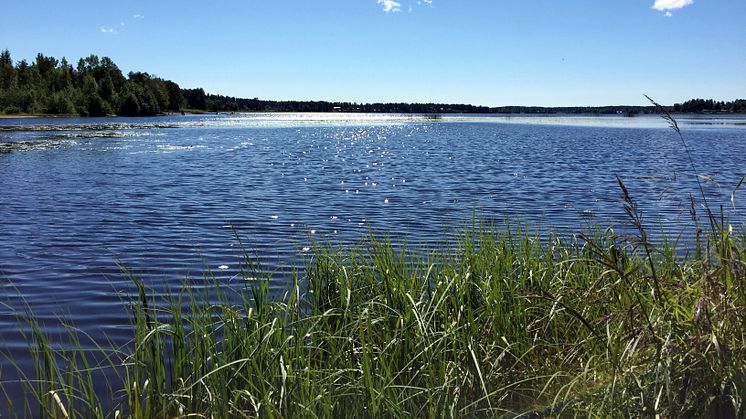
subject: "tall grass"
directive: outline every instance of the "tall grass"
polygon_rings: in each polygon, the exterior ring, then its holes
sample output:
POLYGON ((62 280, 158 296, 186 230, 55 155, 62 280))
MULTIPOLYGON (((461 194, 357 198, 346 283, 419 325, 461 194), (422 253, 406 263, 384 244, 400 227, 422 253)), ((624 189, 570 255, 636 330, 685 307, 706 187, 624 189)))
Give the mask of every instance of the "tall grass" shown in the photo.
POLYGON ((564 240, 551 235, 541 238, 519 229, 499 228, 482 223, 463 230, 448 247, 427 253, 395 246, 387 239, 375 236, 354 250, 317 245, 314 259, 281 297, 273 298, 268 292, 268 278, 248 259, 243 288, 193 288, 188 285, 160 300, 150 296, 141 280, 132 276, 137 292, 131 300, 133 343, 128 349, 101 347, 99 354, 84 354, 72 328, 69 349, 54 349, 32 318, 27 319, 32 331, 29 340, 37 371, 24 382, 42 414, 54 417, 170 417, 194 415, 208 417, 330 417, 347 416, 454 417, 475 416, 522 417, 569 416, 618 417, 658 415, 665 417, 743 417, 746 413, 746 293, 744 257, 746 237, 732 233, 709 237, 696 256, 682 257, 667 241, 657 245, 618 237, 611 229, 564 240), (97 370, 117 371, 110 390, 103 391, 97 370))

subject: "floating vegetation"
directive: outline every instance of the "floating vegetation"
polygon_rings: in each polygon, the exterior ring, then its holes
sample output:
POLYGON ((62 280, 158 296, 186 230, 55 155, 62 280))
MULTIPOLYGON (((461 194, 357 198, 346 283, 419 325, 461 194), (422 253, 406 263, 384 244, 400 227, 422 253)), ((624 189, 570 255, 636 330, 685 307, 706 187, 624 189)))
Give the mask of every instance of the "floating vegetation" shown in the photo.
POLYGON ((27 132, 46 131, 50 132, 59 131, 102 131, 125 130, 165 129, 173 129, 181 127, 177 124, 167 123, 133 123, 115 122, 117 123, 93 124, 72 124, 52 125, 44 124, 22 125, 0 125, 0 132, 27 132))
POLYGON ((47 139, 49 140, 27 141, 10 142, 0 141, 0 153, 7 153, 21 151, 31 151, 51 149, 79 144, 77 142, 68 140, 61 140, 47 139))

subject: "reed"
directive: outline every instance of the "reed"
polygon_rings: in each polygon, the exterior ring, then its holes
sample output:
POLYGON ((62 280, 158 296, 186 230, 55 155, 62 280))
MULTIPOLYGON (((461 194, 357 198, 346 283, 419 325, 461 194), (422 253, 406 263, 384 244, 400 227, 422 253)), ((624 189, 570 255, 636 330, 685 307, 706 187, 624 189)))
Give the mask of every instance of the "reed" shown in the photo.
POLYGON ((184 286, 161 300, 150 295, 140 279, 132 276, 137 292, 129 302, 134 340, 127 348, 101 346, 98 354, 87 354, 80 349, 79 332, 71 327, 67 349, 54 348, 32 317, 26 318, 31 331, 29 342, 37 371, 23 382, 33 399, 25 412, 39 411, 51 417, 171 417, 192 415, 214 417, 333 417, 342 416, 461 417, 486 416, 509 417, 581 416, 618 417, 657 415, 665 417, 744 417, 746 392, 746 293, 744 257, 746 238, 743 234, 710 235, 697 256, 680 257, 669 242, 654 244, 620 238, 610 229, 588 233, 579 238, 539 237, 521 229, 499 227, 482 222, 460 231, 443 249, 426 252, 395 246, 393 241, 376 235, 353 249, 318 245, 304 273, 298 274, 283 296, 274 299, 268 292, 269 277, 247 256, 245 280, 239 288, 184 286), (98 370, 116 371, 116 385, 96 381, 98 370))

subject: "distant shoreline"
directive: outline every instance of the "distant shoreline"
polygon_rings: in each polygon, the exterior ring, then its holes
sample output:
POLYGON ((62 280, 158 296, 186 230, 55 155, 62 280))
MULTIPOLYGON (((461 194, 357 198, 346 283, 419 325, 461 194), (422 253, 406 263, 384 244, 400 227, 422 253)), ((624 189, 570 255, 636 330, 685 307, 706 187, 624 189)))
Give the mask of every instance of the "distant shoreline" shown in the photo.
MULTIPOLYGON (((4 114, 0 114, 0 119, 11 119, 26 118, 30 118, 47 117, 44 115, 20 115, 4 114)), ((63 116, 66 117, 72 117, 70 116, 63 116)))
POLYGON ((8 114, 0 113, 0 119, 10 119, 33 118, 75 118, 82 117, 79 115, 67 114, 63 115, 51 114, 8 114))
MULTIPOLYGON (((347 111, 339 112, 279 111, 232 111, 226 110, 216 112, 194 111, 174 112, 148 116, 139 116, 135 118, 147 118, 171 116, 209 115, 250 114, 309 114, 313 113, 336 114, 353 114, 408 115, 439 116, 476 115, 513 116, 571 116, 586 117, 590 116, 605 117, 615 116, 622 117, 653 116, 657 113, 638 113, 634 114, 589 112, 488 112, 478 112, 474 113, 464 112, 423 113, 409 112, 351 112, 347 111)), ((0 113, 0 120, 15 119, 46 118, 60 119, 69 118, 133 118, 133 116, 113 115, 99 116, 95 117, 69 114, 64 115, 48 114, 8 114, 0 113)), ((674 115, 694 115, 714 117, 721 116, 727 116, 746 115, 742 112, 726 112, 708 113, 686 112, 670 112, 674 115)))

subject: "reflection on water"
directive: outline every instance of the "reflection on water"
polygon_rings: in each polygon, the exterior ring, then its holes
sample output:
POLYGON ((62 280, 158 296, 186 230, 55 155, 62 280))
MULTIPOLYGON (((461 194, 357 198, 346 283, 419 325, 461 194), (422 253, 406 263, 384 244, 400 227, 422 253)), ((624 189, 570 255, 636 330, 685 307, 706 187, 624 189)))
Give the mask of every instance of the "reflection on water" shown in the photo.
MULTIPOLYGON (((430 246, 441 242, 444 231, 469 223, 475 213, 498 220, 516 220, 545 232, 551 229, 570 235, 593 223, 624 229, 624 213, 614 175, 620 175, 644 212, 645 219, 655 232, 662 226, 685 241, 691 230, 688 195, 698 196, 694 175, 678 139, 658 117, 496 116, 445 115, 436 122, 424 116, 324 114, 244 114, 125 119, 0 119, 0 273, 3 298, 19 306, 21 295, 52 332, 61 326, 52 319, 63 314, 87 332, 104 332, 116 343, 130 338, 118 291, 132 290, 117 261, 139 274, 159 294, 179 286, 184 279, 200 285, 205 270, 225 284, 241 281, 242 244, 273 274, 272 291, 280 295, 287 280, 311 253, 311 240, 353 243, 366 233, 380 229, 405 235, 409 243, 430 246)), ((701 174, 711 203, 722 205, 735 222, 741 222, 742 197, 737 193, 731 203, 731 191, 746 170, 746 128, 743 117, 722 116, 705 118, 686 116, 679 120, 701 174)), ((16 332, 17 322, 7 310, 0 310, 0 332, 7 348, 24 346, 16 332)))
MULTIPOLYGON (((624 116, 620 115, 530 114, 447 114, 434 116, 426 114, 366 114, 344 113, 235 113, 237 114, 193 115, 177 117, 161 117, 155 123, 153 118, 8 118, 0 121, 0 134, 11 132, 29 132, 74 131, 89 132, 178 128, 277 127, 348 126, 366 126, 438 122, 445 123, 461 122, 466 123, 483 123, 549 125, 599 127, 640 128, 664 128, 668 124, 656 115, 624 116)), ((746 127, 746 116, 737 114, 701 115, 686 114, 676 116, 679 126, 692 128, 700 126, 733 127, 746 127)))

